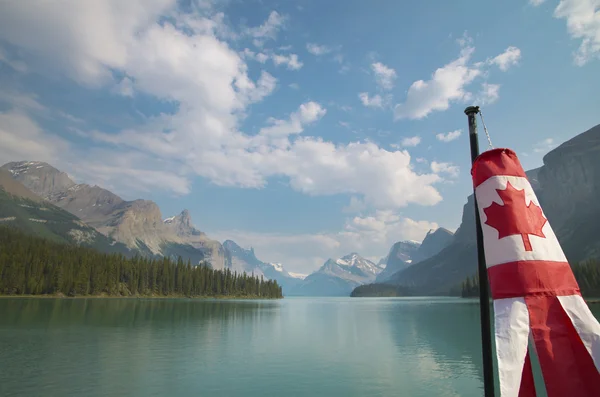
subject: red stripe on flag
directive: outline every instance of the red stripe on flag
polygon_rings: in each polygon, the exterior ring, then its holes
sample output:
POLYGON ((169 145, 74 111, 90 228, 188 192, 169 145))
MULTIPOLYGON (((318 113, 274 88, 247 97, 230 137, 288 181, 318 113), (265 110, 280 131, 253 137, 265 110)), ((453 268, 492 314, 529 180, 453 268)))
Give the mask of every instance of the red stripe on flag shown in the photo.
POLYGON ((514 151, 504 148, 500 148, 487 151, 478 156, 473 165, 471 170, 474 186, 475 188, 491 177, 498 176, 506 176, 527 177, 514 151))
POLYGON ((520 385, 518 397, 537 397, 533 375, 532 366, 530 357, 529 348, 526 355, 524 366, 520 385))
POLYGON ((579 295, 580 291, 579 287, 570 267, 567 262, 544 261, 519 261, 496 265, 492 266, 488 268, 488 273, 492 295, 492 299, 499 299, 521 297, 531 295, 579 295))
POLYGON ((525 301, 528 308, 532 333, 540 363, 548 397, 562 397, 566 396, 589 397, 600 397, 600 374, 596 368, 592 358, 580 338, 570 319, 556 296, 539 296, 526 296, 525 301))

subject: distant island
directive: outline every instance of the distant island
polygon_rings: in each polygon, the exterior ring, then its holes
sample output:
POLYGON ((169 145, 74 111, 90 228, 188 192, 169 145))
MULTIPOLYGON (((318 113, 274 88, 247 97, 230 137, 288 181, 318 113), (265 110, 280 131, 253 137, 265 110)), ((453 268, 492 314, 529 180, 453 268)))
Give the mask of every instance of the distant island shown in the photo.
POLYGON ((24 233, 14 228, 4 226, 0 228, 0 295, 46 295, 76 297, 106 296, 131 297, 199 297, 268 298, 282 298, 282 289, 275 281, 233 272, 229 269, 215 270, 206 265, 192 266, 190 262, 184 263, 180 257, 177 261, 166 258, 127 257, 119 253, 102 253, 92 248, 57 242, 24 233))

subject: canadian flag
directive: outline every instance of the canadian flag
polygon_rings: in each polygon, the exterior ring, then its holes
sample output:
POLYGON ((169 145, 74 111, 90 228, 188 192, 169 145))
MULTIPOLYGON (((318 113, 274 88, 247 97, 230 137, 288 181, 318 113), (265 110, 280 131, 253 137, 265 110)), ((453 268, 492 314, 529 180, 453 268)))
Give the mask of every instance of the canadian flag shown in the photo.
POLYGON ((568 262, 515 153, 509 149, 494 149, 483 153, 476 159, 471 170, 483 236, 485 255, 494 308, 496 349, 501 397, 525 397, 536 396, 528 345, 530 339, 539 360, 548 397, 600 397, 600 326, 583 299, 568 262))

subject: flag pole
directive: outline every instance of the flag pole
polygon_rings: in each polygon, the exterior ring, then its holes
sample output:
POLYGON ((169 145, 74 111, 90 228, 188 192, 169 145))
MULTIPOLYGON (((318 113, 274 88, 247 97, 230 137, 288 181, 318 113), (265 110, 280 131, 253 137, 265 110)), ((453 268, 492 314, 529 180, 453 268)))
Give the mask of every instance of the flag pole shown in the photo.
MULTIPOLYGON (((483 364, 484 384, 484 393, 485 397, 494 397, 495 393, 494 384, 493 359, 491 333, 491 323, 489 297, 489 289, 483 242, 483 236, 477 204, 477 200, 474 192, 475 215, 477 244, 480 300, 481 333, 482 341, 483 364)), ((479 106, 468 106, 464 112, 468 117, 471 157, 472 165, 479 155, 479 147, 476 116, 479 111, 479 106)))

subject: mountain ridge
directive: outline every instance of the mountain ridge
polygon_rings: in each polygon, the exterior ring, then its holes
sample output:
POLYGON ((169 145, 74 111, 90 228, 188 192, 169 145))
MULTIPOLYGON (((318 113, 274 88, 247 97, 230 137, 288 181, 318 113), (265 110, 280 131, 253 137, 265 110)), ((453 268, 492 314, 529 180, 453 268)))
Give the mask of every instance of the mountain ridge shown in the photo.
POLYGON ((161 255, 171 257, 181 256, 192 260, 196 264, 206 258, 214 269, 222 269, 227 267, 224 249, 219 242, 209 239, 206 235, 191 226, 189 211, 185 210, 179 216, 186 214, 185 222, 174 225, 164 224, 159 206, 152 201, 142 199, 127 201, 115 194, 101 187, 75 183, 67 174, 44 162, 28 161, 6 163, 0 168, 10 173, 13 178, 42 198, 78 217, 104 235, 126 245, 129 249, 136 250, 145 255, 161 255))

